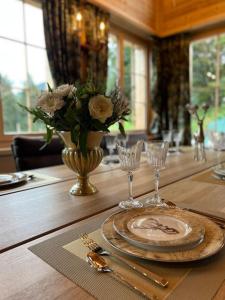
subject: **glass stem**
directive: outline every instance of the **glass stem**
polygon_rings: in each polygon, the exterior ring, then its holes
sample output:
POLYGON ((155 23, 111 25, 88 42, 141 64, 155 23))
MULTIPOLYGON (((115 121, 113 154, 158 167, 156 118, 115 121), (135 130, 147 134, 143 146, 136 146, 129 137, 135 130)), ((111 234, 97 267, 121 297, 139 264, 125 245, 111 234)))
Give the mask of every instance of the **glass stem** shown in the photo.
POLYGON ((176 152, 179 152, 179 141, 174 142, 176 143, 176 152))
POLYGON ((155 199, 159 200, 160 196, 159 198, 159 187, 160 173, 159 169, 155 169, 155 199))
POLYGON ((128 180, 129 194, 129 201, 133 201, 133 174, 130 170, 128 173, 128 180))

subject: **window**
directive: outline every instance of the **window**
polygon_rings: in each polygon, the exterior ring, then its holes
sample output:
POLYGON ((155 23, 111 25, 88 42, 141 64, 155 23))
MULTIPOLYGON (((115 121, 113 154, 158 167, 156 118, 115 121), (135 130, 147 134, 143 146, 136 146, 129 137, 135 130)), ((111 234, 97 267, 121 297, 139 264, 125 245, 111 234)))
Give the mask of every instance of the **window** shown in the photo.
POLYGON ((41 3, 33 0, 26 1, 14 0, 0 0, 0 95, 2 114, 2 121, 3 127, 1 135, 8 135, 16 133, 30 133, 43 131, 43 126, 39 123, 33 124, 31 116, 18 107, 18 103, 24 104, 30 106, 36 103, 36 99, 40 92, 46 88, 46 82, 52 84, 52 80, 49 67, 45 45, 41 3))
MULTIPOLYGON (((194 104, 200 105, 204 102, 210 103, 211 107, 207 115, 205 122, 206 133, 210 131, 225 131, 225 34, 220 34, 192 42, 190 49, 191 73, 191 99, 194 104)), ((197 131, 197 126, 196 121, 192 120, 192 131, 197 131)))
POLYGON ((128 99, 130 103, 131 111, 131 115, 128 121, 124 123, 126 130, 145 130, 147 127, 147 82, 148 78, 147 71, 147 60, 148 50, 146 45, 126 36, 121 33, 116 34, 110 33, 108 45, 109 46, 108 67, 108 71, 107 88, 108 90, 112 89, 114 85, 119 83, 128 99))

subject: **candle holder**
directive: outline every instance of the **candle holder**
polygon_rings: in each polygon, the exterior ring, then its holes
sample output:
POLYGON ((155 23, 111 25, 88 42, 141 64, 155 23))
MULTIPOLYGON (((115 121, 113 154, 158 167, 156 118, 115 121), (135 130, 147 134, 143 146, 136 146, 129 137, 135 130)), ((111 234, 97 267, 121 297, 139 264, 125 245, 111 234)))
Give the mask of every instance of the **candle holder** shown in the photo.
POLYGON ((203 112, 203 115, 200 119, 199 112, 199 107, 200 106, 196 105, 187 104, 186 107, 190 114, 196 118, 197 120, 198 128, 198 130, 195 134, 194 132, 195 146, 194 155, 194 159, 198 161, 207 161, 206 156, 204 142, 205 139, 204 134, 204 130, 203 126, 205 117, 207 112, 209 108, 209 105, 204 103, 200 108, 203 112))

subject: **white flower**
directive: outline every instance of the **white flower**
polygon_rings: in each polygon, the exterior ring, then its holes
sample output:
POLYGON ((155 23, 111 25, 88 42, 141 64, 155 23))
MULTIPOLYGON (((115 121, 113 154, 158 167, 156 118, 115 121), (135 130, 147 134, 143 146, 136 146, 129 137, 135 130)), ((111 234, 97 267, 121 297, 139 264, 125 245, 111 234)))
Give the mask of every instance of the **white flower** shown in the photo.
POLYGON ((53 92, 54 93, 56 97, 62 98, 69 95, 69 96, 73 94, 72 93, 76 91, 76 89, 73 85, 65 84, 63 85, 61 85, 56 88, 53 92))
POLYGON ((89 100, 89 110, 90 114, 93 118, 98 120, 102 123, 104 123, 105 122, 107 118, 111 117, 113 112, 113 105, 110 98, 108 98, 102 95, 98 95, 93 97, 89 100))
POLYGON ((51 115, 54 115, 54 112, 60 109, 64 106, 65 102, 63 101, 62 97, 57 96, 55 93, 49 92, 45 92, 40 96, 38 100, 37 107, 41 108, 43 111, 51 115))

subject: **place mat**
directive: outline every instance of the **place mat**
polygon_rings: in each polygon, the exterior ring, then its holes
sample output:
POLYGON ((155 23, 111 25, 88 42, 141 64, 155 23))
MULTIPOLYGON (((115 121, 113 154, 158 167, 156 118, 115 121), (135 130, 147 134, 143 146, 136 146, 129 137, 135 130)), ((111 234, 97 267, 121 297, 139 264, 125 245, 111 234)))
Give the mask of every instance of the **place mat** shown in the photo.
POLYGON ((213 184, 224 185, 225 187, 225 181, 218 179, 212 176, 215 175, 213 171, 214 170, 209 170, 209 171, 202 173, 191 178, 191 180, 196 181, 204 182, 213 184))
MULTIPOLYGON (((83 246, 79 240, 79 235, 84 232, 88 232, 92 238, 96 239, 98 243, 111 251, 115 251, 107 244, 102 239, 99 227, 108 215, 94 218, 91 222, 77 229, 71 230, 62 234, 33 246, 29 248, 31 251, 79 286, 83 288, 93 296, 98 299, 107 299, 111 300, 118 299, 140 299, 144 298, 130 289, 114 279, 110 274, 105 274, 99 273, 94 270, 84 261, 84 257, 88 250, 83 246)), ((223 249, 220 253, 206 260, 193 263, 179 264, 161 263, 139 260, 134 260, 147 267, 154 272, 158 273, 169 281, 169 286, 165 289, 159 287, 144 278, 141 278, 142 284, 147 285, 150 290, 160 299, 165 299, 169 300, 180 299, 185 300, 196 299, 200 300, 211 299, 225 278, 225 252, 223 249)), ((139 275, 134 275, 133 270, 129 272, 130 275, 139 277, 139 275)), ((117 268, 127 268, 121 265, 117 268)))
POLYGON ((33 175, 33 178, 29 180, 16 184, 5 187, 0 188, 0 196, 20 191, 42 186, 46 185, 60 181, 62 181, 62 179, 55 177, 43 174, 41 174, 37 172, 21 172, 28 175, 33 175))

